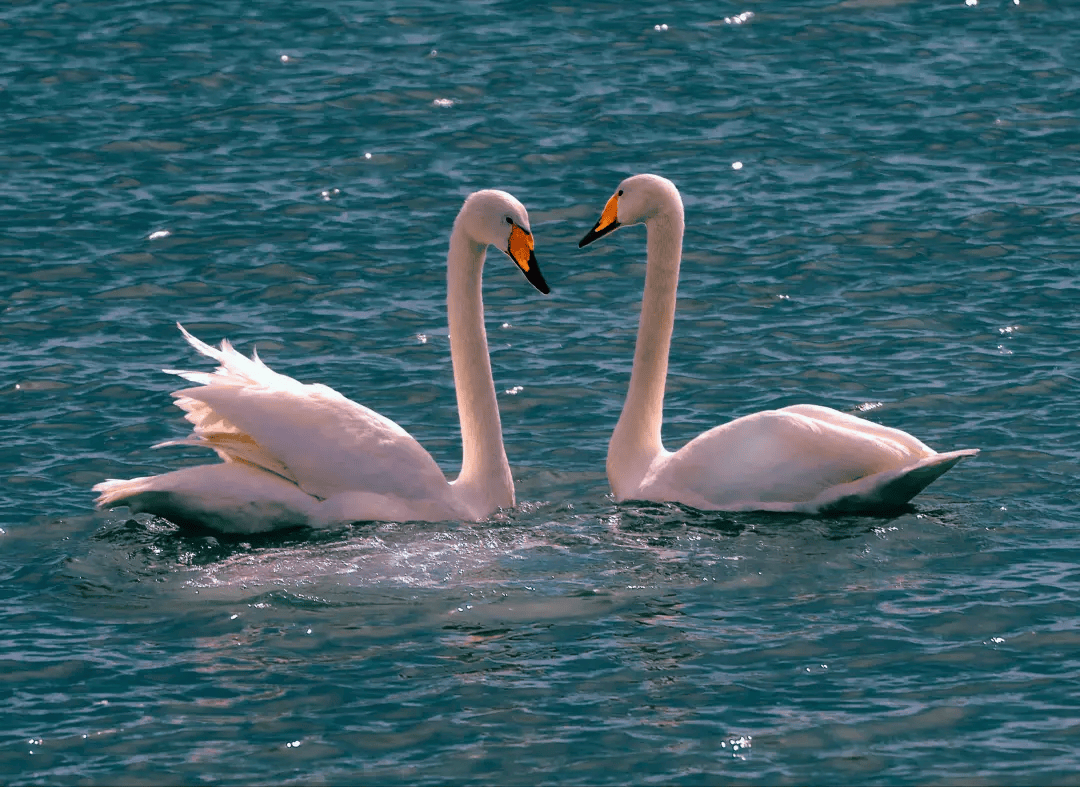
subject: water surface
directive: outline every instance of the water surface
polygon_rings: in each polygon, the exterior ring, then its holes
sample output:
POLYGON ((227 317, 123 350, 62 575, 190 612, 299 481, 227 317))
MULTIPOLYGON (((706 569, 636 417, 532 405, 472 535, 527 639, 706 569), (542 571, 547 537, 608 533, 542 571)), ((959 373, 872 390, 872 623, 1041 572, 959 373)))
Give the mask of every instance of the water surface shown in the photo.
POLYGON ((184 782, 380 784, 1065 783, 1080 769, 1080 574, 1077 532, 1080 186, 1080 9, 1043 2, 796 2, 740 5, 676 2, 654 11, 611 2, 536 8, 518 3, 79 2, 14 1, 0 10, 0 420, 0 671, 6 711, 0 730, 0 772, 7 784, 184 782), (198 449, 150 449, 186 431, 162 368, 210 368, 182 342, 175 321, 209 342, 225 337, 303 382, 324 382, 401 423, 454 475, 461 458, 444 305, 446 237, 464 195, 485 186, 508 189, 527 205, 551 296, 538 295, 495 253, 484 272, 492 362, 519 505, 483 523, 367 524, 239 539, 182 531, 160 519, 92 512, 92 484, 208 461, 198 449), (687 231, 665 417, 668 448, 734 416, 802 402, 831 406, 912 432, 937 449, 982 448, 919 496, 910 509, 887 518, 708 514, 662 505, 615 505, 608 495, 603 460, 628 381, 643 276, 644 230, 630 227, 581 252, 575 247, 623 176, 648 170, 672 178, 685 196, 687 231))

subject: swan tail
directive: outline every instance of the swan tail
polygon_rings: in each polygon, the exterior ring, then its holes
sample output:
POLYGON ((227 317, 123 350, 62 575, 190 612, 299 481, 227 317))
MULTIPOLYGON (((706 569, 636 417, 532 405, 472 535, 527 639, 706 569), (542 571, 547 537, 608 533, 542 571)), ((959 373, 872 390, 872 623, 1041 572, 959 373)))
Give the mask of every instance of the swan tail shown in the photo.
POLYGON ((894 509, 905 505, 931 483, 965 458, 977 455, 979 449, 965 449, 949 452, 937 453, 923 459, 913 465, 872 475, 846 485, 843 494, 829 501, 822 501, 817 507, 819 513, 864 513, 868 511, 894 509))
POLYGON ((321 503, 294 485, 243 462, 193 466, 161 475, 124 480, 110 479, 93 486, 93 490, 100 494, 94 502, 99 509, 126 506, 133 513, 147 513, 161 517, 181 526, 209 528, 223 532, 254 533, 291 527, 320 525, 319 508, 321 503))
POLYGON ((157 476, 150 476, 127 479, 108 479, 95 485, 92 490, 99 493, 94 503, 97 509, 108 509, 124 506, 128 507, 131 513, 149 513, 162 516, 180 524, 185 522, 183 515, 179 514, 173 492, 169 487, 171 473, 157 476))
POLYGON ((99 509, 115 507, 121 505, 126 505, 128 500, 149 489, 155 477, 149 476, 124 480, 118 479, 108 479, 93 486, 92 491, 99 493, 94 505, 99 509))

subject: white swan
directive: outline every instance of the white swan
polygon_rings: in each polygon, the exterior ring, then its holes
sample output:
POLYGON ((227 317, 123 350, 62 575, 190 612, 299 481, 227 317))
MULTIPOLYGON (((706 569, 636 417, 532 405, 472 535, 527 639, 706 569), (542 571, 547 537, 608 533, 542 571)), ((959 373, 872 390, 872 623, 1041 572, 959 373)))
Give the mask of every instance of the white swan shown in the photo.
POLYGON ((963 458, 977 454, 977 449, 937 453, 909 434, 821 406, 799 405, 750 414, 702 433, 675 453, 664 450, 661 441, 664 391, 674 318, 684 224, 683 206, 678 190, 669 180, 653 175, 637 175, 624 180, 605 206, 598 222, 579 243, 579 248, 625 224, 645 223, 647 235, 647 268, 638 335, 627 399, 609 444, 606 472, 616 501, 639 500, 679 502, 703 510, 759 510, 808 513, 873 511, 902 505, 963 458))
POLYGON ((158 476, 106 481, 95 486, 97 507, 125 505, 133 512, 151 512, 179 524, 197 524, 225 532, 250 533, 303 525, 316 527, 355 521, 419 521, 478 520, 515 503, 513 480, 504 448, 484 324, 481 287, 482 269, 488 244, 504 249, 538 291, 549 292, 534 255, 528 215, 521 203, 506 192, 487 190, 469 195, 457 217, 450 239, 447 267, 447 300, 451 349, 463 447, 462 468, 455 482, 448 482, 430 454, 396 423, 322 385, 306 385, 269 369, 254 355, 249 360, 223 341, 220 350, 205 344, 180 327, 189 344, 221 364, 215 373, 171 372, 199 385, 172 394, 194 427, 191 437, 161 445, 189 444, 213 448, 225 463, 190 467, 158 476))

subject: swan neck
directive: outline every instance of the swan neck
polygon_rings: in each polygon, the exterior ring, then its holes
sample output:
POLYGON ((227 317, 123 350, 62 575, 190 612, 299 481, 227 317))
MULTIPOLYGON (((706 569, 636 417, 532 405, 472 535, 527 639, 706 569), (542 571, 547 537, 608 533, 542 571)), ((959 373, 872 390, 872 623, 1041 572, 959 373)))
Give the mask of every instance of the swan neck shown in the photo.
POLYGON ((460 474, 453 484, 456 497, 469 508, 483 511, 484 517, 497 507, 509 507, 514 505, 513 483, 505 451, 484 323, 482 295, 482 270, 486 255, 486 245, 475 242, 455 223, 448 256, 447 304, 450 336, 450 345, 462 439, 462 462, 460 474))
MULTIPOLYGON (((681 210, 656 216, 647 222, 647 259, 645 285, 630 383, 623 410, 609 445, 608 464, 609 479, 619 477, 624 487, 629 479, 633 479, 631 486, 640 483, 653 459, 663 452, 661 436, 664 397, 670 347, 673 330, 683 231, 681 210)), ((632 491, 616 489, 612 488, 618 500, 630 495, 632 491)))

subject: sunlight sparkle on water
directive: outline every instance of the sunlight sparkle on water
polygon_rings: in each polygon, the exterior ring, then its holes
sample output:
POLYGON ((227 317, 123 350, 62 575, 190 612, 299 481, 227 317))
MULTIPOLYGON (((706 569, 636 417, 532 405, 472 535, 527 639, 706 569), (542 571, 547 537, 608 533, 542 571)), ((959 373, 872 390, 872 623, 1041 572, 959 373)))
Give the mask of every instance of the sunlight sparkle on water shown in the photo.
POLYGON ((742 759, 746 758, 751 747, 752 736, 740 736, 720 743, 722 749, 730 749, 732 757, 736 757, 742 759))

